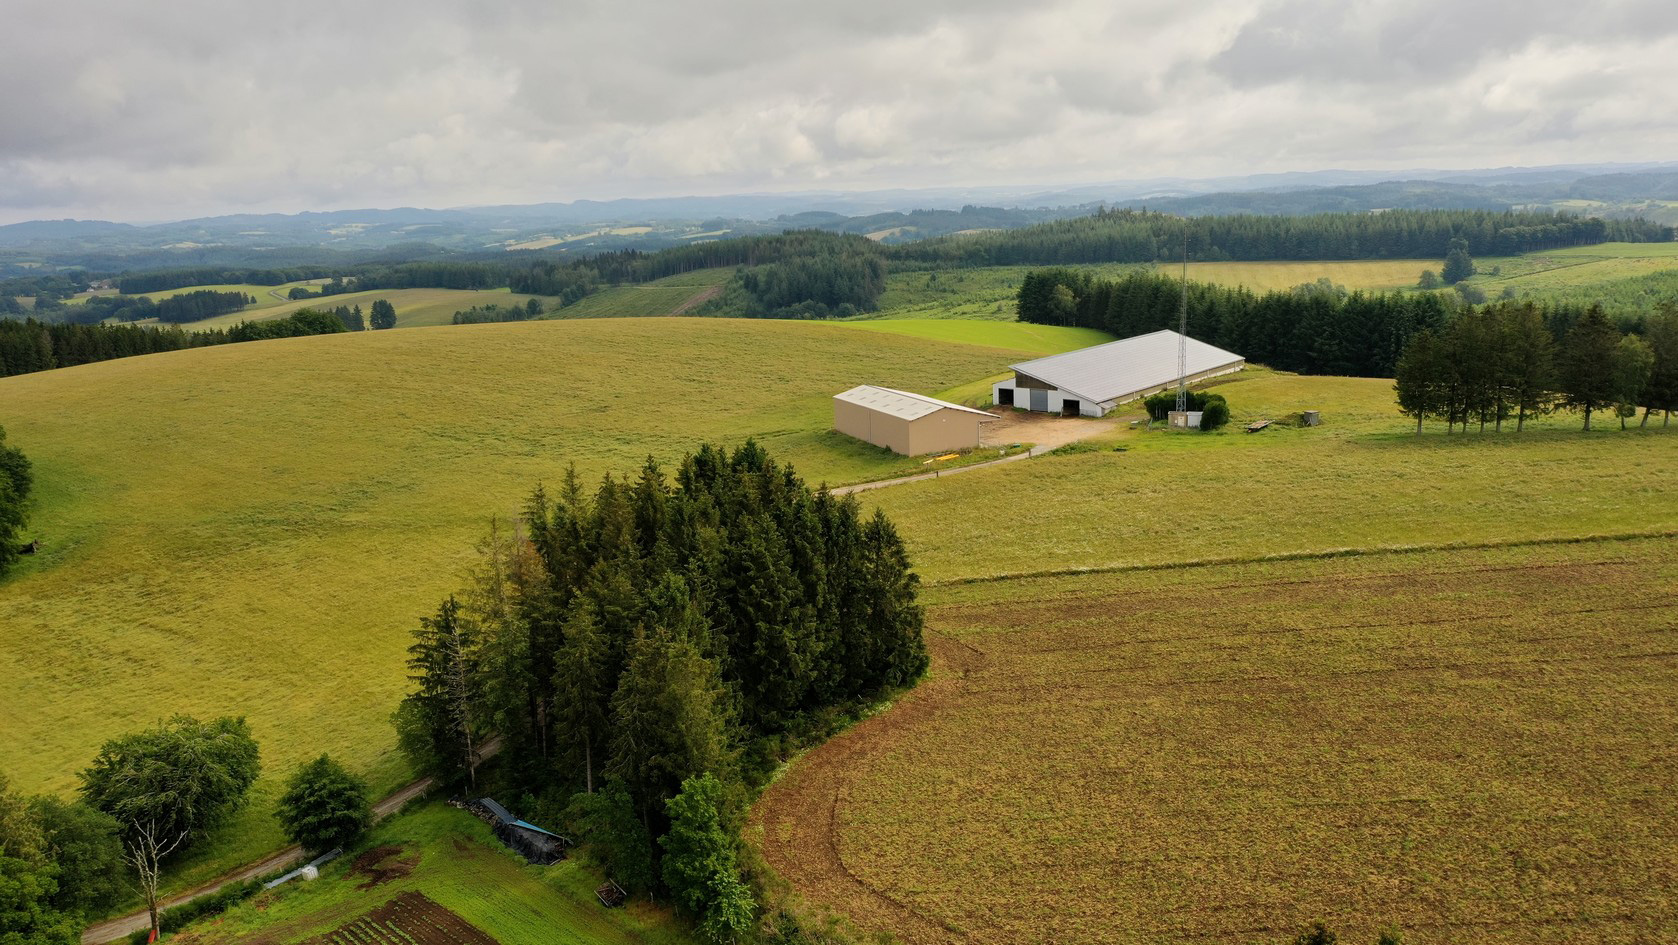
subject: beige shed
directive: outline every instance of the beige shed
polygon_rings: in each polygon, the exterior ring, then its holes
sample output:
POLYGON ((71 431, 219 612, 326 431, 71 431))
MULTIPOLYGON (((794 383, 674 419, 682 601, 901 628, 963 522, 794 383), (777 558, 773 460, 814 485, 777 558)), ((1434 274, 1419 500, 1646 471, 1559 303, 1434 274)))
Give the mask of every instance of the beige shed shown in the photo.
POLYGON ((980 423, 998 418, 990 413, 909 392, 863 384, 834 396, 834 426, 837 431, 907 456, 974 448, 980 443, 980 423))

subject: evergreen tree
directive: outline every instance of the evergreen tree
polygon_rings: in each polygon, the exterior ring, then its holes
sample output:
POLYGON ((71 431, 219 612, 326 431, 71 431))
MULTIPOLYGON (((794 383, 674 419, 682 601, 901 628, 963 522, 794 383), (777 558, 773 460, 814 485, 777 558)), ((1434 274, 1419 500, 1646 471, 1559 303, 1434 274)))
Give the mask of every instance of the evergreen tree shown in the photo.
POLYGON ((1439 415, 1446 408, 1442 380, 1448 365, 1440 350, 1441 343, 1431 331, 1424 331, 1411 338, 1398 362, 1395 373, 1395 389, 1401 414, 1416 418, 1416 433, 1421 434, 1424 419, 1439 415))
POLYGON ((1536 307, 1529 303, 1521 306, 1506 306, 1499 311, 1499 331, 1505 340, 1500 368, 1500 384, 1504 391, 1506 402, 1515 406, 1518 432, 1522 431, 1527 417, 1548 413, 1554 401, 1555 369, 1555 347, 1553 339, 1536 307))
POLYGON ((688 642, 659 629, 637 635, 629 648, 629 660, 612 699, 611 756, 606 772, 624 784, 650 837, 664 834, 664 803, 678 792, 683 781, 698 774, 725 770, 730 761, 728 724, 724 714, 724 695, 714 667, 688 642))
POLYGON ((1608 321, 1600 307, 1593 305, 1568 333, 1558 360, 1558 382, 1563 404, 1584 412, 1584 430, 1590 431, 1593 413, 1618 402, 1618 391, 1615 377, 1620 335, 1608 321))
POLYGON ((577 606, 564 626, 563 644, 556 658, 554 686, 555 721, 561 741, 569 745, 582 760, 586 792, 594 793, 594 775, 599 759, 596 753, 603 748, 610 709, 610 697, 614 681, 607 677, 606 646, 589 606, 577 606))
POLYGON ((1613 375, 1617 413, 1620 419, 1622 431, 1626 426, 1626 419, 1634 415, 1653 371, 1655 360, 1653 349, 1646 341, 1634 335, 1627 335, 1620 339, 1615 352, 1613 375))
POLYGON ((440 607, 435 617, 422 618, 409 651, 410 680, 418 685, 416 690, 405 698, 397 713, 398 736, 403 748, 419 766, 442 772, 464 771, 473 786, 481 748, 483 718, 480 640, 475 625, 462 617, 457 599, 451 595, 440 607))
POLYGON ((1646 322, 1644 335, 1654 356, 1649 378, 1641 395, 1640 404, 1646 409, 1641 424, 1646 427, 1651 411, 1663 411, 1663 427, 1669 423, 1671 411, 1678 409, 1678 303, 1668 301, 1646 322))

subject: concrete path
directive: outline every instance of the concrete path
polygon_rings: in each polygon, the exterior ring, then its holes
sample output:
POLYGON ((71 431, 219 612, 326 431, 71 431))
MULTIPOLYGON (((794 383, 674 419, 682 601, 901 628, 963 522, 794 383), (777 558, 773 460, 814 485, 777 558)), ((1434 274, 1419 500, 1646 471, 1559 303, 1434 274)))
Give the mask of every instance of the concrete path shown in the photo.
MULTIPOLYGON (((304 855, 300 846, 292 845, 262 860, 225 874, 204 884, 160 901, 160 912, 212 894, 231 884, 245 882, 263 876, 284 871, 304 861, 304 855)), ((149 927, 149 912, 142 911, 104 921, 85 929, 81 939, 82 945, 100 945, 124 939, 135 932, 149 927)), ((432 777, 416 780, 376 803, 372 809, 375 822, 383 819, 431 789, 436 782, 432 777)), ((482 756, 486 760, 496 754, 502 745, 498 738, 485 745, 482 756)))

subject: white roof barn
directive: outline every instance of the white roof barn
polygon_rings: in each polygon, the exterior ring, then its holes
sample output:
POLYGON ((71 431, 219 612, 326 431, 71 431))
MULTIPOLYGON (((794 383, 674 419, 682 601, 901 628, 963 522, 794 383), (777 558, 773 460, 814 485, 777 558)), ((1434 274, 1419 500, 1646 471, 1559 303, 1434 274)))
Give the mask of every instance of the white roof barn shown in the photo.
MULTIPOLYGON (((1160 331, 1012 365, 1016 377, 992 386, 995 404, 1072 415, 1101 416, 1116 406, 1174 386, 1179 381, 1179 333, 1169 330, 1160 331)), ((1190 383, 1243 369, 1244 357, 1188 337, 1184 375, 1190 383)))
POLYGON ((979 422, 998 419, 994 414, 914 393, 870 385, 861 385, 834 396, 835 429, 842 433, 891 449, 905 456, 970 448, 979 444, 979 422))

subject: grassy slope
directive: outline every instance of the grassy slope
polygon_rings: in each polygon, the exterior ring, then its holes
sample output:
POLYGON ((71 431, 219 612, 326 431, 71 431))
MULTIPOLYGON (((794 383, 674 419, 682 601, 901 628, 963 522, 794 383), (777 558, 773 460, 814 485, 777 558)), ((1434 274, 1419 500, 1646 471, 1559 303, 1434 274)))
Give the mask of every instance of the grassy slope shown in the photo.
POLYGON ((1111 441, 1127 450, 1045 457, 971 476, 865 494, 898 522, 925 577, 934 581, 1059 568, 1104 567, 1187 559, 1258 556, 1340 548, 1462 542, 1678 528, 1678 501, 1663 483, 1663 471, 1678 467, 1678 429, 1621 433, 1611 421, 1590 436, 1579 432, 1574 415, 1548 417, 1521 433, 1446 436, 1437 426, 1418 439, 1392 406, 1389 380, 1298 377, 1254 370, 1241 380, 1221 385, 1234 417, 1230 428, 1213 434, 1119 432, 1111 441), (1252 436, 1239 431, 1245 421, 1321 408, 1325 425, 1314 429, 1273 429, 1252 436))
POLYGON ((667 914, 640 900, 616 911, 601 908, 592 893, 600 877, 571 859, 549 867, 531 867, 499 845, 484 824, 465 812, 434 804, 377 827, 368 845, 400 845, 402 860, 418 857, 411 873, 366 890, 358 889, 366 876, 351 875, 351 856, 328 865, 313 884, 298 881, 256 898, 169 940, 180 945, 257 945, 289 945, 338 928, 406 891, 416 889, 505 945, 679 943, 688 941, 667 914))
MULTIPOLYGON (((511 293, 506 289, 471 290, 420 288, 416 289, 378 289, 255 307, 240 312, 182 325, 185 329, 225 328, 243 321, 257 321, 283 317, 303 308, 331 311, 339 306, 361 306, 365 315, 375 299, 387 299, 397 309, 398 327, 418 327, 449 324, 455 311, 493 303, 504 307, 510 304, 523 305, 528 299, 542 297, 511 293)), ((543 298, 545 306, 553 301, 543 298)))
POLYGON ((840 324, 857 329, 944 341, 1031 352, 1036 355, 1054 354, 1113 341, 1113 336, 1099 330, 1023 323, 976 320, 924 318, 890 318, 846 321, 840 324))
POLYGON ((861 381, 934 392, 994 372, 1023 353, 945 344, 824 324, 712 319, 552 321, 288 339, 132 358, 0 380, 0 423, 35 462, 39 503, 31 529, 48 547, 0 585, 0 729, 6 733, 0 767, 24 791, 67 790, 102 740, 177 712, 247 715, 263 747, 266 769, 256 804, 177 878, 182 883, 278 845, 268 813, 275 782, 299 760, 329 750, 388 790, 406 776, 385 721, 405 685, 403 661, 409 630, 458 581, 491 517, 513 515, 537 481, 554 482, 573 460, 585 477, 637 467, 649 453, 671 462, 704 438, 737 442, 754 435, 813 479, 848 482, 919 470, 920 465, 831 432, 831 394, 861 381))

